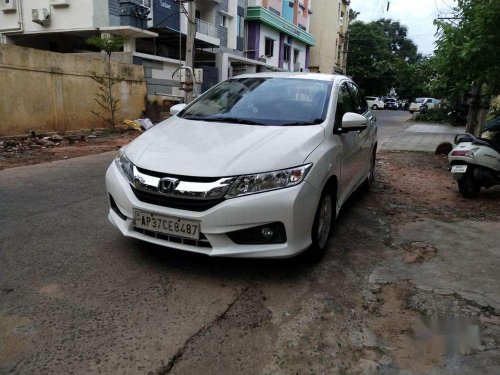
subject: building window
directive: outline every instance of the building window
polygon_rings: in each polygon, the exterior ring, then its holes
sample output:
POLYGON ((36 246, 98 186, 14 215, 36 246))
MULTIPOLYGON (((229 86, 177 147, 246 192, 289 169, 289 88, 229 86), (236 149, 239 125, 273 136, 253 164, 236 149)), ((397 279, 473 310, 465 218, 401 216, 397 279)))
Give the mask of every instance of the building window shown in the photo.
POLYGON ((226 16, 222 15, 221 18, 220 22, 220 26, 225 27, 226 27, 226 16))
POLYGON ((274 7, 269 7, 269 10, 273 13, 278 16, 281 16, 281 12, 280 11, 273 8, 274 7))
POLYGON ((270 38, 265 38, 265 56, 268 57, 272 57, 274 54, 274 40, 270 38))
POLYGON ((285 62, 289 62, 290 60, 290 52, 291 48, 290 45, 285 45, 284 48, 284 60, 285 62))
POLYGON ((294 49, 294 56, 293 60, 294 64, 297 64, 299 62, 300 50, 296 49, 294 49))
POLYGON ((237 36, 243 38, 244 36, 244 19, 243 17, 238 15, 237 18, 237 36))

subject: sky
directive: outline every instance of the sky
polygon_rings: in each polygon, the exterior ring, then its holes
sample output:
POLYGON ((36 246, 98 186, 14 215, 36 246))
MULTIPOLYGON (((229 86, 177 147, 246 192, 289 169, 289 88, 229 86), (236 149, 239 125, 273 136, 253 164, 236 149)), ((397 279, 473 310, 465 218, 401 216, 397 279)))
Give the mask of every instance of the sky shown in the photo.
POLYGON ((351 0, 351 8, 361 13, 357 19, 362 21, 367 22, 381 18, 390 18, 398 21, 402 24, 408 27, 409 38, 413 40, 418 47, 419 52, 425 55, 433 54, 434 48, 435 34, 436 28, 433 24, 434 19, 440 15, 450 14, 455 3, 455 0, 351 0), (388 12, 387 7, 388 1, 390 3, 388 12))

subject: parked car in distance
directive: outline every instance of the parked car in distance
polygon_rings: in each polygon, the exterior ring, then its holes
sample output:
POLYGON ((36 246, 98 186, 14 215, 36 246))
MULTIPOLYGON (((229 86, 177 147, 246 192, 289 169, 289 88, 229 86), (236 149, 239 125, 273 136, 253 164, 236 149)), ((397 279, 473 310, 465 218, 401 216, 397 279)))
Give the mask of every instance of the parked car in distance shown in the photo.
POLYGON ((398 108, 398 104, 396 100, 392 98, 385 98, 384 100, 384 104, 386 109, 395 110, 399 109, 398 108))
POLYGON ((372 109, 373 110, 383 109, 385 108, 385 104, 383 100, 381 98, 377 97, 370 96, 366 96, 365 98, 368 104, 368 107, 372 109))
POLYGON ((410 114, 411 113, 423 111, 422 112, 432 109, 437 108, 439 105, 440 101, 436 99, 432 98, 416 98, 415 100, 411 102, 409 109, 410 114))
POLYGON ((121 149, 107 170, 106 180, 110 209, 107 217, 123 235, 167 247, 214 256, 283 258, 294 256, 306 250, 315 257, 326 250, 332 226, 341 208, 351 194, 360 186, 370 187, 373 178, 377 144, 376 118, 367 105, 355 83, 347 77, 339 75, 299 73, 260 73, 234 77, 215 86, 188 105, 177 105, 171 108, 172 117, 155 126, 121 149))

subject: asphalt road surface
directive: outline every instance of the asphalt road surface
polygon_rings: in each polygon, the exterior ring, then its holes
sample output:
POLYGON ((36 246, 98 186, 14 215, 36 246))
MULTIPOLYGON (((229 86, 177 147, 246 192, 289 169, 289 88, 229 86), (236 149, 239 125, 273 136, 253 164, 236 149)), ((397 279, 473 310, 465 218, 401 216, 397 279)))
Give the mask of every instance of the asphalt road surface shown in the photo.
MULTIPOLYGON (((382 214, 376 215, 373 206, 369 212, 364 208, 378 199, 362 196, 349 206, 335 235, 350 255, 340 255, 333 249, 320 264, 311 265, 298 261, 240 261, 191 255, 124 238, 108 223, 104 173, 115 154, 102 154, 0 171, 0 373, 39 374, 121 374, 175 373, 190 374, 326 373, 343 373, 363 364, 353 346, 370 347, 361 316, 363 302, 359 285, 367 279, 371 269, 390 239, 389 224, 382 214), (357 229, 355 241, 350 233, 357 229)), ((404 126, 399 113, 379 111, 380 134, 383 139, 404 126)))

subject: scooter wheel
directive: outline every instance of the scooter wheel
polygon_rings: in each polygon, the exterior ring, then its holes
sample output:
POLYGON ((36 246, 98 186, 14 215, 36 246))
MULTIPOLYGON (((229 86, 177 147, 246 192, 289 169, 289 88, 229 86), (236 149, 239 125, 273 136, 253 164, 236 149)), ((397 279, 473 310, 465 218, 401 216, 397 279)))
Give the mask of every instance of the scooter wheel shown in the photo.
POLYGON ((458 186, 459 190, 463 197, 470 199, 477 197, 480 191, 481 187, 473 177, 471 174, 466 174, 465 176, 458 181, 458 186))

